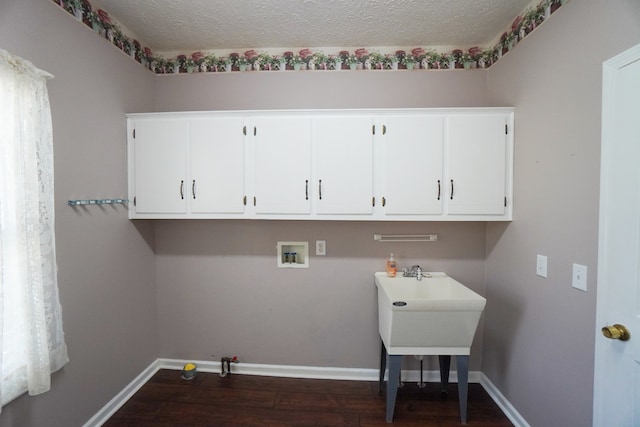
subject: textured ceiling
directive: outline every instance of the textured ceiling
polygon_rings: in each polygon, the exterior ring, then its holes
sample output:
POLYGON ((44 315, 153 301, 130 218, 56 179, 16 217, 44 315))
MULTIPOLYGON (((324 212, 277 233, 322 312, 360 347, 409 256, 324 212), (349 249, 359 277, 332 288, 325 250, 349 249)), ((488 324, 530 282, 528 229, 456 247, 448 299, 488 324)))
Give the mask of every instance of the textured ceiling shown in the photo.
POLYGON ((484 47, 495 41, 528 6, 539 3, 529 0, 91 0, 92 4, 103 9, 142 42, 157 52, 195 51, 204 50, 289 48, 294 47, 450 47, 466 48, 474 46, 484 47))

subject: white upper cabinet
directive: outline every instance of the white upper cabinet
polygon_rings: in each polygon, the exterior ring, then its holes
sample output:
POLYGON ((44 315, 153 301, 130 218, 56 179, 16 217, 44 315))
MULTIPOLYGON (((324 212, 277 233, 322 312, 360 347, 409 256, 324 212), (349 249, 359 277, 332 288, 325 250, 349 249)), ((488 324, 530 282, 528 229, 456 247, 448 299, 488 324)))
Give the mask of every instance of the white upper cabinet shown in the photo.
POLYGON ((310 214, 311 156, 311 119, 306 117, 258 117, 253 120, 252 125, 247 127, 247 138, 251 138, 254 148, 254 197, 252 202, 255 207, 255 213, 260 215, 265 214, 310 214))
POLYGON ((128 133, 130 218, 212 218, 420 221, 510 221, 512 216, 513 144, 513 108, 463 108, 457 109, 333 110, 201 112, 128 114, 128 133))
POLYGON ((190 212, 200 214, 214 213, 229 214, 240 214, 244 212, 245 182, 245 157, 244 150, 243 119, 238 117, 204 117, 190 120, 188 199, 190 203, 190 212))
POLYGON ((314 120, 314 194, 315 213, 322 215, 369 215, 373 213, 373 123, 372 116, 341 116, 319 117, 314 120))
POLYGON ((242 117, 203 117, 190 119, 182 117, 178 118, 141 118, 129 121, 129 132, 130 178, 130 199, 134 200, 130 207, 131 217, 154 218, 182 217, 186 214, 200 215, 221 214, 243 214, 245 207, 245 164, 243 122, 242 117))
POLYGON ((152 119, 138 122, 129 131, 130 138, 129 151, 130 159, 133 163, 130 173, 133 179, 130 198, 133 202, 129 208, 134 210, 135 214, 185 214, 187 197, 187 152, 189 133, 188 121, 183 119, 152 119))
POLYGON ((451 215, 496 215, 501 216, 505 214, 507 202, 507 163, 509 117, 504 114, 465 114, 447 118, 448 148, 448 169, 446 186, 447 190, 447 213, 451 215))
POLYGON ((440 215, 443 211, 443 115, 412 115, 397 115, 378 118, 379 130, 376 135, 376 142, 381 142, 385 152, 381 153, 384 179, 382 187, 384 215, 440 215))

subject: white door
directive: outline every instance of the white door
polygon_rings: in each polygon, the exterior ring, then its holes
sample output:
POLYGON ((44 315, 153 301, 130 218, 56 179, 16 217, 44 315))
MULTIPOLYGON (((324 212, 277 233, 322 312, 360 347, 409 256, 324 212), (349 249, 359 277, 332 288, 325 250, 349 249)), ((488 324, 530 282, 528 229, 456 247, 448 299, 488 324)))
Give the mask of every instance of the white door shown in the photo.
POLYGON ((640 45, 604 63, 603 70, 603 103, 599 246, 594 388, 594 426, 613 426, 622 427, 640 426, 640 125, 640 45), (614 333, 613 338, 606 338, 600 328, 622 325, 630 332, 630 340, 615 339, 616 328, 609 331, 614 333))
POLYGON ((248 126, 248 136, 253 136, 255 163, 255 214, 310 214, 311 134, 311 119, 303 117, 266 117, 256 119, 254 127, 248 126))
POLYGON ((314 153, 315 166, 314 189, 316 209, 317 214, 371 214, 373 210, 373 134, 372 130, 373 120, 371 116, 323 117, 314 120, 315 132, 314 153))
POLYGON ((188 121, 183 119, 154 119, 135 121, 134 151, 134 178, 135 182, 134 195, 136 213, 186 213, 186 197, 188 197, 188 186, 186 173, 187 163, 187 144, 189 137, 189 128, 188 121))
POLYGON ((463 115, 450 117, 447 121, 448 175, 446 184, 447 192, 445 196, 449 214, 503 215, 505 211, 507 160, 507 136, 505 128, 508 119, 506 115, 481 115, 463 115))
POLYGON ((378 137, 384 142, 385 153, 384 158, 384 214, 389 215, 417 215, 442 214, 443 190, 443 117, 432 115, 416 115, 414 116, 392 116, 381 118, 385 125, 384 134, 378 137))
POLYGON ((245 184, 244 179, 244 150, 243 117, 216 117, 214 118, 200 118, 191 120, 191 134, 189 150, 189 156, 190 174, 188 184, 188 198, 192 213, 244 213, 245 184))

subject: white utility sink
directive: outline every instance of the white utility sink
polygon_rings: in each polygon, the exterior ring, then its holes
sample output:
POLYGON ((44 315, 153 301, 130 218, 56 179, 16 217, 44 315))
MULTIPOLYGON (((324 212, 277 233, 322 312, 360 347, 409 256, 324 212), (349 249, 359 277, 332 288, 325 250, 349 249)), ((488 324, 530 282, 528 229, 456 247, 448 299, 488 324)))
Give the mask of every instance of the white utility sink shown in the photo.
POLYGON ((379 272, 375 274, 375 281, 378 291, 379 332, 388 354, 441 355, 469 355, 471 346, 481 315, 486 303, 486 299, 445 274, 441 272, 424 273, 424 277, 420 281, 415 277, 402 277, 400 273, 396 278, 387 277, 386 273, 379 272))
POLYGON ((468 369, 470 349, 479 321, 487 300, 444 273, 424 273, 420 281, 415 277, 387 277, 386 273, 378 272, 374 275, 378 293, 379 332, 382 340, 380 375, 379 382, 381 391, 388 359, 389 365, 386 404, 386 421, 392 423, 399 381, 402 355, 439 355, 442 390, 447 390, 451 355, 456 355, 460 414, 462 425, 467 423, 468 369))

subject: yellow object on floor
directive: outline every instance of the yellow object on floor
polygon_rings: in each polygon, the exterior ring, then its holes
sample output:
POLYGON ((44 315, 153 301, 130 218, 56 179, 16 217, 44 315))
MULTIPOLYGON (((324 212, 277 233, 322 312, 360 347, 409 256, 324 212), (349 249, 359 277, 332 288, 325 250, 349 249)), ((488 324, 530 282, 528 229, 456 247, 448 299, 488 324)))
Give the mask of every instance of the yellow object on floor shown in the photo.
POLYGON ((188 380, 192 379, 196 376, 197 372, 197 368, 195 364, 191 363, 188 363, 184 365, 182 372, 182 378, 186 380, 188 380))

